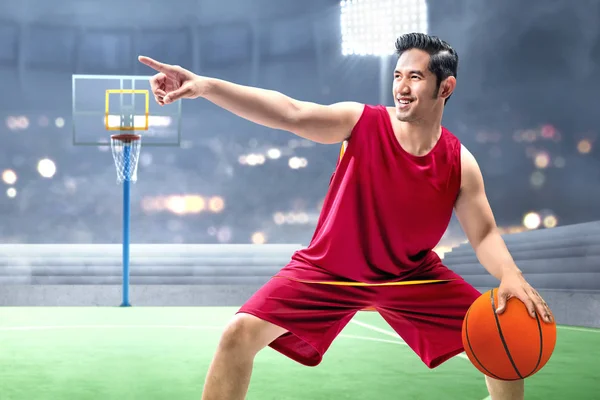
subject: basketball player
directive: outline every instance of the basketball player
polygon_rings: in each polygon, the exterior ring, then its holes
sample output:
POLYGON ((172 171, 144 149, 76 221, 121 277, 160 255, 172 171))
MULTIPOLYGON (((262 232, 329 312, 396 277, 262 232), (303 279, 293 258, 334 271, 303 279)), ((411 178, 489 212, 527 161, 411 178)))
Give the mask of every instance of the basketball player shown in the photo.
MULTIPOLYGON (((310 246, 295 253, 288 264, 244 304, 224 331, 206 378, 202 400, 244 399, 249 385, 255 355, 267 345, 306 366, 317 366, 334 339, 358 311, 374 307, 430 369, 463 352, 461 337, 462 322, 467 310, 480 293, 455 273, 446 267, 432 250, 447 229, 453 210, 484 269, 500 281, 498 313, 503 312, 508 299, 514 297, 525 303, 532 317, 537 313, 547 322, 552 321, 551 311, 539 295, 526 281, 510 255, 498 231, 486 196, 481 172, 474 157, 451 132, 441 125, 444 108, 456 85, 458 57, 453 48, 439 38, 421 34, 406 34, 396 40, 398 58, 392 86, 395 107, 375 106, 346 102, 326 106, 292 99, 278 92, 249 87, 197 75, 178 66, 167 65, 145 57, 138 60, 159 72, 150 81, 158 104, 169 104, 178 99, 201 97, 241 117, 270 128, 284 130, 318 143, 329 144, 347 142, 347 147, 336 168, 310 246)), ((486 377, 487 388, 494 400, 515 400, 524 398, 524 381, 500 381, 486 377)))

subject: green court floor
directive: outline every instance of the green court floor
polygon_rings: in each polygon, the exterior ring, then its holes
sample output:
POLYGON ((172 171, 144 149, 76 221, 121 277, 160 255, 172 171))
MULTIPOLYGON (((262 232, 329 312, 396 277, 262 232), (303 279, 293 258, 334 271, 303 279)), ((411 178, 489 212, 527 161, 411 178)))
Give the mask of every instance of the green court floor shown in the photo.
MULTIPOLYGON (((204 377, 222 329, 236 309, 232 308, 57 308, 0 308, 0 400, 63 400, 112 399, 175 400, 200 399, 204 377)), ((458 356, 430 371, 376 313, 364 312, 357 315, 331 347, 321 365, 313 368, 302 366, 268 348, 257 356, 248 400, 330 400, 345 399, 366 400, 433 399, 482 400, 488 397, 483 378, 464 356, 458 356)), ((526 382, 526 399, 565 399, 590 400, 600 398, 600 330, 560 326, 555 354, 545 368, 526 382)))

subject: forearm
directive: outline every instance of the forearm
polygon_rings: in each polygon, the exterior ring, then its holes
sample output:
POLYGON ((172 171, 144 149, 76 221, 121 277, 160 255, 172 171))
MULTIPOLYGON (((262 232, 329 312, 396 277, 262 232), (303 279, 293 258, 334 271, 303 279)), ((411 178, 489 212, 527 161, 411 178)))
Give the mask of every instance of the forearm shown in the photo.
POLYGON ((222 108, 227 110, 243 118, 253 122, 271 128, 292 131, 294 118, 297 109, 296 101, 285 95, 276 91, 240 85, 222 80, 209 78, 201 78, 207 79, 206 90, 202 93, 202 97, 222 108))
POLYGON ((474 248, 476 255, 480 262, 488 272, 499 280, 501 280, 503 275, 508 272, 521 272, 515 263, 503 239, 497 229, 493 229, 483 237, 483 238, 474 248))

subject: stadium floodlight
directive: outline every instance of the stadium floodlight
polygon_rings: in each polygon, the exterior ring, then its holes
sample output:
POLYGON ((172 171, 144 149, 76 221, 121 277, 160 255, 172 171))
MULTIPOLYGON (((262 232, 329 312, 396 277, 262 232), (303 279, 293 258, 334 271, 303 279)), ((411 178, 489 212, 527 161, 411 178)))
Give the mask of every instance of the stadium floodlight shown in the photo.
POLYGON ((389 88, 391 73, 390 59, 396 50, 394 44, 397 37, 403 34, 416 32, 427 33, 428 29, 428 11, 427 0, 342 0, 340 4, 342 55, 347 56, 355 55, 362 56, 378 56, 380 61, 379 100, 381 105, 391 100, 391 92, 389 88))
POLYGON ((342 52, 344 56, 350 55, 369 56, 389 56, 394 54, 394 41, 401 34, 414 32, 427 33, 428 27, 428 8, 426 0, 342 0, 340 4, 341 22, 342 52))

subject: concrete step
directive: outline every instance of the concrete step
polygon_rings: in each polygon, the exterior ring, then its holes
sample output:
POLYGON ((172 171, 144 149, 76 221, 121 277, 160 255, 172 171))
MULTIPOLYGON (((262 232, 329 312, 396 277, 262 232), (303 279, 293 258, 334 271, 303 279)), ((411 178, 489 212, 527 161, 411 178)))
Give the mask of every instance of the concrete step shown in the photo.
MULTIPOLYGON (((576 275, 581 273, 592 272, 600 272, 600 256, 590 256, 592 257, 570 258, 538 259, 539 260, 521 260, 516 262, 517 266, 525 273, 539 274, 564 272, 576 275)), ((473 275, 489 274, 485 268, 479 263, 469 263, 467 264, 460 264, 449 266, 448 267, 463 277, 473 275)))
MULTIPOLYGON (((150 257, 146 256, 142 257, 130 257, 130 266, 135 267, 145 267, 161 265, 167 266, 194 267, 232 267, 271 266, 280 268, 286 265, 292 259, 288 256, 270 257, 258 256, 240 257, 236 256, 228 257, 196 257, 190 256, 184 257, 163 255, 150 257)), ((21 266, 36 267, 83 267, 122 266, 122 258, 111 256, 77 257, 70 256, 54 257, 39 257, 0 257, 0 268, 21 266)))
MULTIPOLYGON (((542 257, 546 259, 551 258, 575 258, 591 256, 600 256, 600 244, 593 245, 585 245, 561 248, 531 249, 520 250, 511 252, 512 257, 516 260, 534 260, 542 257)), ((452 253, 447 253, 444 258, 443 262, 447 265, 456 265, 472 263, 477 263, 479 262, 473 251, 471 254, 459 255, 452 255, 452 253)))
MULTIPOLYGON (((573 273, 561 273, 527 274, 524 274, 528 282, 536 289, 586 290, 592 290, 596 291, 600 290, 600 272, 571 274, 573 273), (559 287, 554 283, 560 282, 559 287)), ((494 276, 488 275, 472 275, 464 278, 465 280, 475 287, 498 287, 500 282, 494 276)))
MULTIPOLYGON (((205 277, 168 277, 146 276, 135 276, 130 278, 130 285, 261 285, 267 282, 270 277, 205 277)), ((43 277, 32 277, 30 283, 36 285, 122 285, 122 277, 113 276, 91 277, 63 277, 59 276, 43 277)))
MULTIPOLYGON (((570 248, 584 246, 592 246, 600 243, 600 233, 583 237, 561 237, 548 240, 529 240, 511 241, 505 240, 508 249, 512 252, 516 252, 526 250, 541 250, 563 248, 570 248)), ((471 255, 475 253, 470 244, 464 244, 459 247, 454 249, 450 252, 445 253, 445 259, 460 256, 471 255)))
MULTIPOLYGON (((281 268, 270 266, 236 266, 232 267, 224 266, 208 266, 196 267, 166 266, 154 265, 156 266, 134 266, 130 267, 130 276, 183 277, 204 276, 271 276, 277 273, 281 268)), ((84 267, 64 266, 51 266, 21 267, 10 266, 0 268, 0 276, 12 276, 29 275, 38 277, 41 276, 67 276, 82 277, 105 276, 123 276, 123 268, 120 266, 88 266, 84 267)))
MULTIPOLYGON (((243 244, 130 244, 130 257, 147 256, 174 255, 200 257, 205 256, 227 257, 236 256, 245 257, 261 255, 268 257, 280 257, 285 256, 290 257, 295 251, 303 247, 299 244, 267 244, 261 245, 243 244)), ((67 256, 82 256, 86 257, 103 256, 109 256, 120 257, 122 253, 122 244, 1 244, 0 249, 0 255, 7 257, 23 257, 40 256, 44 257, 67 256)))

